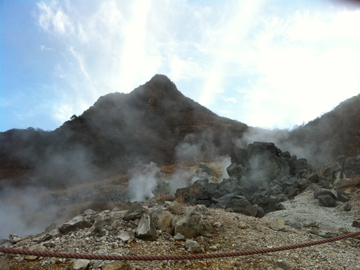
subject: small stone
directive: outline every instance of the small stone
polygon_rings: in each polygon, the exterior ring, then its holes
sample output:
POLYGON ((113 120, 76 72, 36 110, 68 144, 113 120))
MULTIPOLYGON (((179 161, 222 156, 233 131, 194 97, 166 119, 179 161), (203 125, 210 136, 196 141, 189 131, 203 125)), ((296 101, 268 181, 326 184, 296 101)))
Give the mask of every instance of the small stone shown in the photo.
POLYGON ((131 238, 129 234, 126 232, 120 232, 120 233, 117 238, 125 242, 129 240, 131 238))
POLYGON ((223 225, 219 222, 214 222, 213 225, 215 228, 221 228, 222 226, 223 225))
POLYGON ((246 229, 250 227, 245 223, 246 222, 241 221, 238 223, 238 227, 242 229, 246 229))
POLYGON ((21 240, 21 237, 17 236, 19 235, 14 234, 10 234, 9 237, 11 243, 14 244, 21 240))
POLYGON ((285 224, 283 220, 276 220, 276 221, 270 224, 270 228, 276 231, 285 231, 285 224))
POLYGON ((355 220, 354 222, 353 220, 352 226, 355 227, 360 228, 360 220, 355 220))
POLYGON ((287 270, 293 270, 293 267, 288 263, 284 261, 278 261, 275 265, 275 267, 280 269, 287 270))
POLYGON ((216 245, 213 245, 209 247, 209 251, 210 250, 216 251, 218 249, 216 245))
POLYGON ((343 211, 351 211, 352 208, 350 204, 348 203, 345 204, 343 209, 345 210, 343 211))
POLYGON ((96 214, 96 211, 95 211, 91 209, 87 209, 82 213, 85 215, 92 215, 96 214))
POLYGON ((87 268, 90 262, 89 260, 83 259, 76 259, 74 263, 72 269, 75 270, 83 270, 87 268))
POLYGON ((102 267, 102 270, 130 270, 131 268, 129 264, 125 262, 116 262, 108 264, 107 264, 102 267))
POLYGON ((181 235, 183 234, 177 233, 174 237, 175 240, 181 241, 185 240, 185 236, 181 235))
POLYGON ((185 248, 190 252, 193 253, 197 254, 195 253, 200 253, 202 252, 202 248, 201 247, 196 241, 190 240, 186 240, 185 244, 185 248))
POLYGON ((48 226, 45 230, 45 232, 49 232, 55 229, 56 229, 56 225, 57 224, 53 223, 52 224, 48 226))
MULTIPOLYGON (((29 251, 37 251, 44 252, 46 251, 46 247, 41 245, 34 245, 29 248, 29 251)), ((39 256, 31 255, 27 255, 26 254, 25 259, 31 261, 38 259, 39 256)))

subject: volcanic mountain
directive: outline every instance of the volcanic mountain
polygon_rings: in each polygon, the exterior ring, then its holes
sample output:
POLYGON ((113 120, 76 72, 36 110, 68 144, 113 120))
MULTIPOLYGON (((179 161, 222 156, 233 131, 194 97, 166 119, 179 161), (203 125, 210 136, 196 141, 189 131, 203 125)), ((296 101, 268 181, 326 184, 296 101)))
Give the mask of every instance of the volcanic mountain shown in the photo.
POLYGON ((291 131, 270 131, 249 127, 245 124, 219 116, 192 100, 184 96, 165 75, 155 75, 151 80, 135 89, 130 94, 113 93, 100 97, 97 102, 80 116, 74 116, 54 131, 47 132, 30 128, 23 130, 14 129, 0 133, 0 183, 5 181, 13 184, 38 183, 49 186, 56 186, 95 180, 125 172, 138 163, 155 162, 158 166, 174 164, 178 162, 208 160, 221 155, 229 155, 234 148, 234 140, 241 138, 246 132, 251 142, 260 138, 249 136, 249 134, 263 134, 260 140, 269 141, 276 139, 276 144, 297 154, 299 149, 308 149, 302 152, 303 156, 309 158, 310 164, 320 165, 340 155, 351 156, 360 155, 360 94, 343 102, 331 111, 312 121, 291 131))
POLYGON ((191 158, 209 159, 216 155, 221 155, 230 153, 233 146, 233 138, 239 138, 248 129, 247 125, 226 118, 220 117, 201 105, 184 96, 165 75, 155 75, 150 81, 140 86, 128 94, 114 93, 100 97, 97 102, 80 116, 74 116, 60 127, 53 131, 47 132, 30 128, 23 130, 13 129, 0 134, 0 179, 9 181, 13 183, 23 183, 33 180, 39 180, 43 184, 50 186, 57 186, 73 179, 77 181, 89 181, 93 178, 124 172, 136 163, 141 162, 156 162, 159 166, 173 164, 185 156, 191 158))

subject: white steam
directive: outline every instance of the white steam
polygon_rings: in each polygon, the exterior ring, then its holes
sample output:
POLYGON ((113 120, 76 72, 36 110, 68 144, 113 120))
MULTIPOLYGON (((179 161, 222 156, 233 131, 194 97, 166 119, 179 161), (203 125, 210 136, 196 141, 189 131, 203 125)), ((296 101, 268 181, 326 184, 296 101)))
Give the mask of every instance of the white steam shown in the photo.
POLYGON ((154 197, 153 190, 157 187, 156 175, 160 170, 155 163, 152 162, 148 164, 142 164, 137 166, 131 170, 133 177, 129 180, 128 189, 130 197, 131 202, 142 201, 154 197))
POLYGON ((60 222, 64 222, 65 218, 64 213, 60 207, 42 200, 42 197, 51 192, 45 188, 35 188, 27 187, 22 189, 8 188, 3 190, 0 194, 0 239, 7 239, 11 233, 21 236, 38 233, 45 231, 46 227, 53 223, 59 224, 60 222))

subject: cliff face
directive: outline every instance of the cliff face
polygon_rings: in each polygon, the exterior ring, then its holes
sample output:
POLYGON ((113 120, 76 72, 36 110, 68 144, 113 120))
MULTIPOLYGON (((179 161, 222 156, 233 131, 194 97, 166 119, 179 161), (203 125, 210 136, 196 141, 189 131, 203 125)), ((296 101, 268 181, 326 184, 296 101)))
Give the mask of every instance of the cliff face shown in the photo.
POLYGON ((247 128, 245 124, 217 116, 209 110, 183 95, 167 77, 162 75, 155 75, 150 81, 127 94, 115 93, 109 94, 99 98, 97 102, 80 116, 74 116, 57 129, 51 132, 37 131, 33 129, 21 130, 10 130, 0 134, 0 142, 2 146, 0 152, 0 180, 24 180, 30 177, 53 183, 59 183, 73 178, 79 181, 87 181, 94 176, 122 172, 137 162, 155 162, 159 165, 172 164, 177 161, 176 149, 184 140, 190 145, 195 144, 203 144, 204 154, 201 158, 210 158, 215 154, 228 154, 233 146, 232 138, 240 137, 247 128), (216 151, 207 151, 205 143, 213 145, 216 151))

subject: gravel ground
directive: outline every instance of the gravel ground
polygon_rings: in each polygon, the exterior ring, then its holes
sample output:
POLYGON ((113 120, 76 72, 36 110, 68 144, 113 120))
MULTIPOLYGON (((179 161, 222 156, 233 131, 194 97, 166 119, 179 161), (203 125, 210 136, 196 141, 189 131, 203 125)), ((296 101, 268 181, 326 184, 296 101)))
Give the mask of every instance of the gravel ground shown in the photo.
MULTIPOLYGON (((174 261, 130 261, 122 263, 118 268, 110 268, 111 261, 87 261, 87 269, 99 270, 104 269, 136 269, 140 270, 167 269, 252 269, 300 270, 315 269, 351 270, 360 269, 360 240, 351 238, 339 241, 305 248, 250 256, 197 260, 174 261)), ((285 225, 278 221, 274 222, 268 220, 270 215, 263 219, 246 216, 238 213, 228 212, 221 209, 207 209, 202 215, 202 219, 207 220, 212 224, 213 230, 211 235, 201 236, 194 239, 202 248, 203 253, 229 252, 277 247, 302 243, 324 239, 317 235, 285 225)), ((160 233, 157 241, 145 241, 134 238, 124 242, 115 237, 121 229, 132 233, 135 226, 129 227, 132 223, 122 221, 123 213, 116 210, 98 213, 104 218, 109 216, 114 220, 115 224, 107 236, 96 237, 89 228, 68 233, 42 243, 48 251, 69 252, 88 254, 126 255, 171 255, 192 254, 185 247, 185 242, 178 240, 166 233, 160 233)), ((83 269, 75 267, 77 260, 49 258, 41 258, 33 259, 18 255, 14 256, 4 255, 0 257, 0 265, 5 269, 20 269, 24 270, 31 269, 83 269)), ((37 244, 35 236, 28 236, 12 247, 28 249, 37 244)), ((166 208, 165 204, 155 206, 150 209, 166 208)), ((293 208, 287 215, 291 215, 296 212, 293 208)), ((293 201, 300 200, 301 196, 293 201)), ((303 208, 312 208, 304 205, 303 208)), ((315 222, 320 222, 319 217, 315 222)), ((289 202, 291 206, 295 202, 289 202)), ((320 215, 326 215, 326 211, 320 215)))
POLYGON ((347 212, 343 210, 345 203, 338 202, 337 207, 325 207, 319 206, 318 200, 313 198, 313 191, 307 191, 295 197, 294 199, 282 203, 286 209, 269 213, 262 219, 270 221, 274 221, 281 218, 285 223, 295 227, 300 226, 304 229, 315 231, 313 232, 319 231, 323 233, 329 232, 330 234, 339 232, 340 230, 352 232, 359 230, 359 228, 352 227, 352 222, 358 218, 357 214, 359 206, 358 201, 355 195, 351 199, 349 203, 352 205, 352 210, 347 212))

